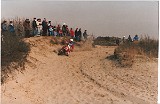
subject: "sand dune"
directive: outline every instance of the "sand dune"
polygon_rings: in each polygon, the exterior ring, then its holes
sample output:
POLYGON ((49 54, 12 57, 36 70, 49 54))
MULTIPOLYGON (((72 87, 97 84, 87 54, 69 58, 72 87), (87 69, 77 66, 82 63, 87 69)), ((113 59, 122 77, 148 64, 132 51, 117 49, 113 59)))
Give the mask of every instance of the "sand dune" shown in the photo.
POLYGON ((50 37, 35 37, 24 40, 31 44, 31 51, 29 55, 25 64, 25 71, 22 73, 15 72, 18 74, 13 79, 2 85, 2 104, 157 104, 157 95, 158 65, 157 60, 151 61, 137 59, 134 65, 130 68, 117 68, 111 60, 106 59, 106 57, 113 54, 115 47, 109 46, 96 46, 96 48, 86 47, 85 48, 75 47, 75 51, 71 53, 69 57, 65 56, 59 56, 53 51, 62 46, 58 45, 51 45, 49 41, 50 41, 50 37))

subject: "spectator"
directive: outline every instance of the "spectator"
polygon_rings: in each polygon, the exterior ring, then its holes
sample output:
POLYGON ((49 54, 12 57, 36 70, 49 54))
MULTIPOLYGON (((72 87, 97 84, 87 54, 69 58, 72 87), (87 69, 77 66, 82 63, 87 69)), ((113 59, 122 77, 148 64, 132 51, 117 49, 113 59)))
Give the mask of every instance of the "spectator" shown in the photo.
POLYGON ((134 41, 138 41, 139 39, 138 35, 134 35, 136 36, 133 38, 134 41))
POLYGON ((63 35, 63 33, 61 29, 59 31, 59 36, 62 37, 63 35))
POLYGON ((33 35, 33 36, 37 35, 37 23, 35 22, 37 22, 35 17, 32 22, 33 35))
POLYGON ((21 21, 19 21, 19 24, 17 26, 17 35, 22 37, 23 35, 23 26, 21 21))
POLYGON ((88 35, 87 34, 87 30, 85 30, 83 34, 84 39, 86 40, 88 35))
POLYGON ((2 32, 7 31, 7 21, 4 20, 1 24, 1 28, 2 32))
POLYGON ((130 35, 129 34, 128 41, 131 42, 132 42, 132 39, 130 35))
MULTIPOLYGON (((52 29, 53 29, 52 25, 51 25, 51 21, 48 21, 48 36, 50 36, 51 32, 50 32, 52 26, 52 29), (50 29, 50 30, 49 31, 49 29, 50 29)), ((53 31, 52 34, 53 36, 53 31)))
POLYGON ((66 32, 67 36, 70 36, 70 32, 67 24, 66 27, 66 32))
POLYGON ((74 37, 74 32, 72 28, 70 30, 70 35, 73 40, 74 37))
POLYGON ((81 36, 82 38, 81 27, 78 32, 78 41, 81 41, 82 40, 81 36))
POLYGON ((60 36, 59 32, 60 30, 60 25, 58 25, 56 31, 57 29, 57 35, 60 36))
POLYGON ((29 38, 30 36, 30 23, 29 19, 26 19, 23 24, 25 32, 25 38, 29 38))
POLYGON ((53 26, 50 25, 49 28, 48 32, 49 30, 49 36, 53 36, 53 26))
POLYGON ((42 35, 45 36, 47 35, 47 30, 48 28, 46 19, 45 17, 42 23, 42 28, 43 32, 42 35))
POLYGON ((8 27, 9 32, 14 33, 15 31, 14 24, 13 26, 13 21, 10 21, 10 23, 8 27))
POLYGON ((125 43, 125 37, 124 35, 122 39, 123 43, 125 43))
POLYGON ((42 33, 42 24, 41 19, 37 19, 37 25, 38 35, 39 37, 42 33))
POLYGON ((67 31, 66 33, 66 27, 65 22, 62 27, 63 36, 66 36, 67 31))
POLYGON ((76 28, 75 33, 75 40, 78 41, 78 28, 76 28))
POLYGON ((53 32, 54 36, 57 36, 57 33, 56 26, 53 27, 53 32))

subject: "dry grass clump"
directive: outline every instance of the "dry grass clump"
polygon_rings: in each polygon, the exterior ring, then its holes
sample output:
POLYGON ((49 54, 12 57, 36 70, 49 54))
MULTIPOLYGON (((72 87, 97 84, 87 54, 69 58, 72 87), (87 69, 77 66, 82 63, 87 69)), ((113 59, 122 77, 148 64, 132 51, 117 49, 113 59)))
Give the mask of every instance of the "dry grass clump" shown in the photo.
POLYGON ((142 48, 143 54, 144 52, 146 56, 151 57, 158 58, 158 45, 159 41, 157 40, 152 39, 149 37, 146 36, 140 40, 138 44, 138 45, 140 48, 141 50, 142 48))
POLYGON ((152 58, 158 58, 158 40, 150 39, 150 38, 146 36, 145 38, 142 38, 138 41, 132 42, 128 42, 121 45, 115 49, 114 54, 112 59, 116 60, 116 64, 117 62, 120 66, 124 67, 128 67, 132 66, 136 58, 139 58, 137 57, 142 56, 152 58))
POLYGON ((7 31, 6 32, 2 32, 1 34, 3 37, 2 36, 1 47, 1 83, 3 84, 8 76, 10 76, 7 74, 9 74, 16 70, 23 70, 24 66, 24 62, 27 56, 29 51, 30 51, 29 45, 23 41, 24 40, 20 37, 12 34, 7 31))
POLYGON ((138 53, 136 49, 133 47, 129 47, 125 49, 124 46, 122 49, 118 47, 117 49, 116 47, 114 54, 114 58, 116 61, 116 65, 122 67, 131 67, 133 65, 135 54, 137 54, 138 53))

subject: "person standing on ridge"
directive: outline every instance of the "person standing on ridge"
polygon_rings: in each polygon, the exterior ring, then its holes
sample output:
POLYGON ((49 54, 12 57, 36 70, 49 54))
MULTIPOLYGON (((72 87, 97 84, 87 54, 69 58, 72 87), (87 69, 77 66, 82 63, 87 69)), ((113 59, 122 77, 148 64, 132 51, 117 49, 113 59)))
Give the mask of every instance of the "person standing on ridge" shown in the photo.
POLYGON ((35 17, 32 22, 33 35, 33 36, 37 35, 37 23, 35 22, 37 22, 35 17))
POLYGON ((133 37, 133 41, 136 45, 137 44, 139 39, 138 35, 135 35, 134 39, 133 37))
POLYGON ((81 41, 82 40, 82 36, 81 27, 78 32, 78 41, 81 41))
POLYGON ((37 19, 37 23, 38 35, 36 36, 41 36, 42 32, 42 24, 41 19, 37 19))
POLYGON ((21 21, 20 20, 17 26, 17 35, 21 37, 23 36, 23 26, 21 21))
POLYGON ((60 32, 60 25, 58 25, 56 31, 57 29, 57 34, 60 38, 59 30, 60 32))
POLYGON ((48 30, 48 34, 49 36, 53 36, 53 27, 54 26, 50 25, 48 30))
POLYGON ((8 27, 9 32, 13 32, 11 33, 15 32, 15 27, 14 29, 13 21, 10 21, 10 23, 8 27))
POLYGON ((87 30, 85 30, 83 34, 84 39, 87 40, 87 35, 88 37, 87 33, 87 30))
POLYGON ((125 37, 124 35, 122 39, 123 43, 125 43, 125 37))
POLYGON ((8 29, 12 36, 15 36, 15 28, 13 24, 13 21, 10 21, 10 23, 8 27, 8 29))
POLYGON ((67 24, 66 27, 66 32, 67 36, 70 36, 70 32, 67 24))
POLYGON ((45 17, 42 23, 42 28, 43 32, 42 35, 45 36, 47 35, 47 30, 48 28, 46 19, 45 17))
POLYGON ((74 37, 74 32, 72 28, 70 30, 70 35, 73 40, 74 37))
POLYGON ((25 32, 25 38, 29 38, 30 36, 30 23, 29 19, 26 19, 23 24, 25 32))
POLYGON ((78 28, 76 28, 75 33, 75 40, 78 41, 78 28))
POLYGON ((132 39, 130 35, 129 34, 128 41, 131 42, 132 42, 132 39))
POLYGON ((1 24, 1 28, 2 32, 8 31, 7 30, 7 21, 5 19, 1 24))
POLYGON ((50 36, 52 34, 53 36, 53 32, 51 33, 50 29, 51 31, 53 29, 53 28, 51 24, 51 21, 48 21, 48 36, 50 36), (52 28, 52 29, 51 29, 51 28, 52 28))
POLYGON ((138 41, 139 39, 138 35, 134 35, 136 36, 133 38, 134 41, 138 41))
POLYGON ((63 35, 62 29, 60 29, 59 32, 59 36, 62 37, 63 35))
POLYGON ((56 26, 53 26, 53 34, 56 38, 57 34, 57 30, 56 26))
POLYGON ((67 35, 66 28, 66 24, 64 23, 62 27, 63 36, 66 36, 67 35))

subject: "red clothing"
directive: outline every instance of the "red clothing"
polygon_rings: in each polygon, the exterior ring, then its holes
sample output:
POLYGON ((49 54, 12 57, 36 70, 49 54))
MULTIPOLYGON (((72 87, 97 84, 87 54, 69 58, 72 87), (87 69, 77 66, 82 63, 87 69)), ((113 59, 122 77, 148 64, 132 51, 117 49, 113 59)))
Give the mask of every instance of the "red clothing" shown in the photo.
POLYGON ((62 34, 62 30, 60 28, 59 33, 60 34, 62 34))
POLYGON ((70 34, 73 38, 74 36, 74 31, 72 30, 70 30, 70 34))
POLYGON ((58 24, 57 28, 57 32, 61 31, 60 30, 60 26, 58 24))

